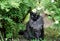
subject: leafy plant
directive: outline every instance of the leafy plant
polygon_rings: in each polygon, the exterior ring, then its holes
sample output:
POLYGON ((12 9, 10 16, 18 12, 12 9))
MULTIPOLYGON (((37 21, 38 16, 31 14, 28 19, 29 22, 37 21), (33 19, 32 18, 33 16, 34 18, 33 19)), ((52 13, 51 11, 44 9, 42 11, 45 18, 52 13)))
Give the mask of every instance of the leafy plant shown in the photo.
POLYGON ((37 6, 35 5, 36 4, 36 0, 0 0, 0 27, 4 27, 6 29, 6 36, 7 36, 7 38, 14 37, 18 36, 18 33, 20 30, 25 30, 25 24, 23 23, 23 21, 25 22, 27 19, 25 19, 26 15, 28 15, 28 11, 30 6, 32 9, 35 8, 37 6), (24 19, 26 20, 24 21, 24 19))

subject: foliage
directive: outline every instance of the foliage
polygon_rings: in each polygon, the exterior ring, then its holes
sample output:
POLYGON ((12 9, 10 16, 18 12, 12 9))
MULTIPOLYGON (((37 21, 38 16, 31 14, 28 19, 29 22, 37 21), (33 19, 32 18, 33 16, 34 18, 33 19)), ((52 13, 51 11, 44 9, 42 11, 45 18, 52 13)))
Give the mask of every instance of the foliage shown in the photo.
POLYGON ((17 35, 20 30, 25 30, 25 25, 23 23, 24 20, 23 20, 26 16, 28 13, 29 7, 34 8, 36 7, 35 3, 36 5, 36 0, 0 0, 0 27, 2 27, 6 28, 6 34, 7 38, 14 37, 18 36, 17 35))
POLYGON ((53 25, 45 29, 45 37, 46 41, 47 41, 51 40, 49 41, 56 40, 57 41, 57 39, 60 39, 60 1, 58 0, 54 0, 52 3, 52 0, 41 0, 40 2, 40 6, 43 7, 44 11, 46 11, 46 14, 49 16, 47 17, 53 20, 53 25))
MULTIPOLYGON (((48 18, 51 18, 52 20, 54 20, 54 23, 53 24, 55 24, 52 26, 52 28, 48 28, 45 30, 46 32, 45 32, 45 35, 48 35, 46 36, 46 39, 48 36, 50 39, 52 37, 58 38, 60 36, 60 1, 59 0, 56 0, 53 2, 51 0, 39 0, 37 1, 37 0, 0 0, 0 26, 1 28, 3 27, 6 28, 6 35, 7 37, 10 38, 10 37, 16 37, 19 31, 21 30, 25 30, 25 25, 28 20, 28 17, 29 17, 28 11, 30 6, 32 9, 38 6, 42 7, 42 9, 44 9, 44 11, 48 11, 49 13, 47 13, 49 15, 48 18), (40 2, 40 4, 37 3, 40 2), (27 18, 26 16, 28 16, 27 18), (25 17, 26 17, 26 18, 25 17)), ((46 41, 46 40, 45 40, 46 41)))
POLYGON ((50 0, 41 0, 41 7, 42 5, 45 9, 46 10, 50 13, 46 13, 49 15, 48 17, 53 19, 54 20, 54 24, 58 24, 59 26, 60 22, 60 1, 58 0, 54 0, 53 2, 50 0))
POLYGON ((48 39, 55 40, 59 39, 60 35, 60 30, 59 29, 55 27, 56 28, 52 27, 48 27, 50 28, 46 28, 45 31, 45 38, 48 39))

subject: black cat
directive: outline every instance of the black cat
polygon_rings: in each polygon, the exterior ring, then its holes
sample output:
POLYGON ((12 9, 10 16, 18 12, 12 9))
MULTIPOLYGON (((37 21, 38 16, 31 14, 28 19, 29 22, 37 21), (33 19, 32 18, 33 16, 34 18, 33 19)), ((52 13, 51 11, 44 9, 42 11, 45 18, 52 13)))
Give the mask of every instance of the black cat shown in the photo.
POLYGON ((44 27, 44 22, 42 16, 38 15, 37 13, 31 12, 30 13, 30 19, 26 26, 26 31, 24 33, 25 38, 30 39, 36 39, 34 38, 39 39, 41 38, 43 41, 44 37, 44 29, 43 25, 44 27))

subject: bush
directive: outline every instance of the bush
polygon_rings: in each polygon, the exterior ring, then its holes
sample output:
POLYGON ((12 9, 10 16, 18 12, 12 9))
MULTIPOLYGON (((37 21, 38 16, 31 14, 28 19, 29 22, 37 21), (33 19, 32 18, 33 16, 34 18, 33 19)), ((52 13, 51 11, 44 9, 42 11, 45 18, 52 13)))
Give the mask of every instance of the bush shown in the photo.
POLYGON ((29 7, 33 8, 37 5, 34 4, 36 4, 36 0, 0 0, 0 27, 4 27, 6 30, 6 34, 7 38, 14 37, 16 37, 17 36, 19 31, 21 30, 25 30, 25 25, 23 23, 24 20, 23 20, 26 16, 28 13, 29 7), (3 23, 3 24, 2 25, 2 23, 3 23))

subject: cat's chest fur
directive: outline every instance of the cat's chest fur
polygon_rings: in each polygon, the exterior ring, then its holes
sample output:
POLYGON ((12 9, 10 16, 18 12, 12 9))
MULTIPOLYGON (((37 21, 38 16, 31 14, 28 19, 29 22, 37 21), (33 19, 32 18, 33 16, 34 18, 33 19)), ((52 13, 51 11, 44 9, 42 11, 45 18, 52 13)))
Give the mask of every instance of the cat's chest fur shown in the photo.
POLYGON ((33 21, 31 18, 29 23, 30 25, 33 29, 38 29, 36 30, 42 29, 42 25, 43 25, 41 18, 40 16, 36 21, 33 21))

